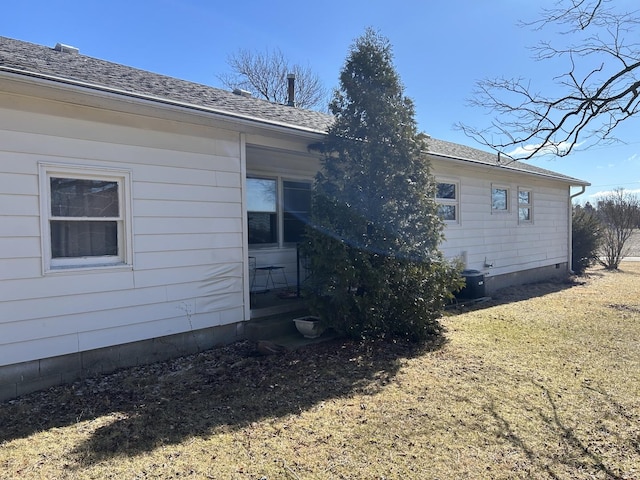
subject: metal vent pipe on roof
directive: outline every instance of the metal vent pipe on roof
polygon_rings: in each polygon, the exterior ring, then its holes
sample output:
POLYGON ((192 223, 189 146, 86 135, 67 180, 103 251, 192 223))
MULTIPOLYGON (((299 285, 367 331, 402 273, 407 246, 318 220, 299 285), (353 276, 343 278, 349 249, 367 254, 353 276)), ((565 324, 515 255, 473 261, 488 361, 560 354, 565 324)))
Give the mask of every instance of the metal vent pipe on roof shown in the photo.
POLYGON ((288 85, 288 100, 287 105, 290 106, 294 107, 295 105, 295 74, 291 73, 287 75, 288 85))
POLYGON ((252 97, 252 93, 249 91, 238 88, 235 88, 233 91, 234 94, 245 97, 252 97))
POLYGON ((60 43, 57 43, 53 50, 55 50, 60 52, 74 54, 78 54, 80 49, 72 46, 60 43))

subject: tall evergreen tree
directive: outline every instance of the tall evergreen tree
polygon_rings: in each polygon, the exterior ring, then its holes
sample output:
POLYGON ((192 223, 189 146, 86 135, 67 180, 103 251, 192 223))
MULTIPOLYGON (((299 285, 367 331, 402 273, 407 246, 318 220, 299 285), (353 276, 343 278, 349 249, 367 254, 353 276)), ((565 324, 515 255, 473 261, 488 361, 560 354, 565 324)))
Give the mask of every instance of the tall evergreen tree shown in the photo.
POLYGON ((404 90, 393 64, 391 46, 386 38, 369 29, 353 45, 340 76, 340 89, 335 92, 330 108, 336 119, 325 141, 319 145, 323 153, 322 168, 316 177, 312 210, 312 224, 305 247, 310 259, 312 274, 308 290, 312 310, 335 328, 352 336, 406 338, 421 342, 440 331, 439 318, 452 290, 460 284, 457 269, 444 259, 438 248, 443 236, 443 228, 434 198, 434 183, 425 154, 426 149, 425 136, 418 133, 412 100, 404 96, 404 90))

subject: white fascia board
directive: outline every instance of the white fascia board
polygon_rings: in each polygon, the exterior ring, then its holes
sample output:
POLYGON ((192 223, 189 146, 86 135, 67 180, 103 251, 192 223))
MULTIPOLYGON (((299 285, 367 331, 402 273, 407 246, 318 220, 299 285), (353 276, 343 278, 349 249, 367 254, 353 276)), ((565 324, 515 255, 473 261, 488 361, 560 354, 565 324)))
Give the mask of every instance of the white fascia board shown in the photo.
POLYGON ((323 137, 325 133, 314 129, 295 126, 282 122, 267 120, 247 115, 237 114, 212 108, 144 94, 135 93, 85 82, 77 81, 49 75, 31 72, 0 66, 0 78, 38 87, 52 88, 64 92, 80 94, 87 96, 132 104, 170 112, 185 113, 208 120, 214 119, 227 125, 226 129, 233 128, 239 130, 256 129, 262 131, 306 137, 314 142, 323 137))
POLYGON ((507 168, 506 166, 490 164, 485 162, 460 157, 456 157, 432 152, 427 152, 427 155, 447 161, 451 161, 461 164, 470 165, 486 169, 497 169, 502 172, 532 176, 559 181, 571 186, 590 186, 591 183, 570 177, 564 176, 560 174, 556 175, 511 168, 507 168))

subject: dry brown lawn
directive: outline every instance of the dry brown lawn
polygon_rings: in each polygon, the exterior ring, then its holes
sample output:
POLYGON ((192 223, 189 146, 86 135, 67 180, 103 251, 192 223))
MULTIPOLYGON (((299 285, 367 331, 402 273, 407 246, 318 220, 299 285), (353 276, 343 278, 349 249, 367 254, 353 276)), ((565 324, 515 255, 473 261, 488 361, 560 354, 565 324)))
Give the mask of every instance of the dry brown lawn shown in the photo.
POLYGON ((640 264, 623 262, 620 273, 595 269, 574 284, 540 284, 501 292, 494 300, 463 311, 451 311, 443 321, 447 329, 444 341, 434 342, 429 348, 418 350, 399 344, 360 344, 341 340, 266 358, 255 355, 252 344, 242 343, 170 362, 126 370, 0 404, 0 478, 87 479, 147 479, 151 478, 280 479, 640 479, 640 264))

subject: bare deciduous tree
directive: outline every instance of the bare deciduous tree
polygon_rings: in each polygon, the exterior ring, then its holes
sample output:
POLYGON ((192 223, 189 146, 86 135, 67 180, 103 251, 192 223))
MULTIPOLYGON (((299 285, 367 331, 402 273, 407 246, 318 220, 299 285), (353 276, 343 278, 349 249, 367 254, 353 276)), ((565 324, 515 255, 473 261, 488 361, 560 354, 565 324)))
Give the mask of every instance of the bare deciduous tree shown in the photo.
POLYGON ((271 51, 257 52, 241 49, 228 56, 227 62, 232 73, 218 75, 219 80, 227 87, 233 89, 237 88, 251 92, 255 96, 266 99, 272 102, 284 104, 288 103, 288 74, 295 74, 295 104, 300 107, 322 109, 328 104, 326 91, 317 74, 313 72, 311 68, 295 64, 291 65, 279 49, 271 51))
POLYGON ((637 196, 630 194, 620 187, 598 201, 597 206, 598 215, 602 224, 602 255, 599 262, 606 268, 612 270, 617 269, 624 256, 628 253, 627 242, 635 230, 640 224, 640 201, 637 196))
POLYGON ((528 78, 511 78, 486 79, 478 82, 471 104, 485 108, 496 115, 492 125, 483 129, 461 124, 456 126, 481 143, 499 152, 523 146, 521 159, 528 159, 539 153, 552 153, 559 156, 568 155, 582 140, 597 143, 617 141, 613 133, 617 126, 640 112, 640 44, 637 40, 640 17, 637 12, 623 12, 610 0, 560 0, 553 9, 542 10, 541 20, 522 25, 545 31, 555 29, 557 45, 549 41, 541 41, 534 49, 534 59, 540 61, 564 61, 567 69, 553 79, 561 93, 555 98, 538 92, 528 78))

